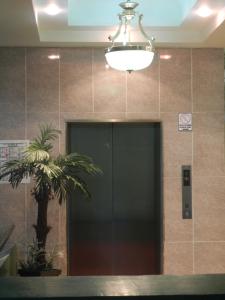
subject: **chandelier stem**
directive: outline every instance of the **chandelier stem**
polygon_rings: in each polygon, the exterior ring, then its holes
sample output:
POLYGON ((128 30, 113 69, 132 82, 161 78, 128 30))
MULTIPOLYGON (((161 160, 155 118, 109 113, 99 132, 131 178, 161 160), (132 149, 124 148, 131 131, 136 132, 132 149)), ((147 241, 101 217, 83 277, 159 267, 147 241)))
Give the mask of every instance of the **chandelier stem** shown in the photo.
POLYGON ((118 38, 121 33, 121 29, 123 24, 122 16, 121 15, 117 15, 119 16, 119 20, 120 20, 118 29, 114 36, 109 35, 108 40, 109 38, 109 42, 110 40, 114 45, 114 41, 118 38))
POLYGON ((152 50, 154 49, 154 47, 152 41, 154 41, 154 38, 148 36, 144 30, 142 24, 143 14, 142 14, 140 15, 139 16, 139 20, 138 25, 139 23, 139 28, 141 32, 144 37, 148 42, 152 50))

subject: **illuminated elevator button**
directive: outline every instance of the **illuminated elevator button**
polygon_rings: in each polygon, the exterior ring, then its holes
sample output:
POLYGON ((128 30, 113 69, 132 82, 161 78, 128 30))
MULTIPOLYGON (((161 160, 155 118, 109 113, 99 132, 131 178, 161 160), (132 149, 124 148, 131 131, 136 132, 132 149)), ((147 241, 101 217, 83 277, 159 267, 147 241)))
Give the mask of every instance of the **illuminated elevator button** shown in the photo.
POLYGON ((184 170, 183 173, 183 185, 186 186, 190 186, 190 170, 184 170))

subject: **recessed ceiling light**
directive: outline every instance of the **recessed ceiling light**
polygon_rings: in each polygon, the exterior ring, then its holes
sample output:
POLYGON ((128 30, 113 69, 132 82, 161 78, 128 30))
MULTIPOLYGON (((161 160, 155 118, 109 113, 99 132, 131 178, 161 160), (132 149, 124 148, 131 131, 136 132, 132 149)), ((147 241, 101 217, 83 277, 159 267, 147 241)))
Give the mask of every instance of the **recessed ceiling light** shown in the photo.
POLYGON ((48 58, 51 60, 55 60, 60 59, 60 55, 52 54, 53 55, 49 55, 48 58))
POLYGON ((45 13, 52 16, 59 14, 62 10, 56 5, 53 3, 49 5, 44 9, 44 11, 45 13))
POLYGON ((212 11, 208 6, 204 5, 202 6, 196 11, 197 15, 201 16, 199 17, 205 17, 203 18, 210 16, 212 13, 212 11))
POLYGON ((171 59, 172 56, 168 54, 164 54, 166 55, 160 55, 160 59, 168 60, 171 59))
POLYGON ((218 13, 216 23, 218 27, 225 19, 225 10, 223 10, 218 13))

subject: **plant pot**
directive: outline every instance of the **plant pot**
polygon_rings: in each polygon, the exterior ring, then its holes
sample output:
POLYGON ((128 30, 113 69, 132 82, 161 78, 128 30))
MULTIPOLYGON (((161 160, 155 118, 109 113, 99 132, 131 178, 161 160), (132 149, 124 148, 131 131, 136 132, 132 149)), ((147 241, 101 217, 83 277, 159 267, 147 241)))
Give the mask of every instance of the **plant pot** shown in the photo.
POLYGON ((28 277, 32 276, 30 277, 39 276, 59 276, 61 274, 61 270, 57 269, 53 269, 40 271, 33 271, 23 270, 19 269, 18 272, 19 275, 24 277, 28 277))
POLYGON ((59 276, 61 274, 61 270, 57 269, 49 269, 51 270, 46 270, 40 271, 40 276, 59 276))
POLYGON ((19 269, 18 272, 19 275, 23 277, 28 277, 32 276, 30 277, 36 276, 40 276, 40 272, 38 271, 32 271, 31 269, 31 271, 19 269))

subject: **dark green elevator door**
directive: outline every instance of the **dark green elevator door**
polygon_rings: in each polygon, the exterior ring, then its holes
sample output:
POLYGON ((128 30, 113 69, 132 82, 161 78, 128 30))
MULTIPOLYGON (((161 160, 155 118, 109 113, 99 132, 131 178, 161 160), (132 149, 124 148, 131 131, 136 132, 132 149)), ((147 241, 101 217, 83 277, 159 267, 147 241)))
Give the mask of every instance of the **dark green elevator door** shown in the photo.
POLYGON ((160 262, 160 126, 156 123, 70 123, 68 129, 68 144, 69 152, 78 152, 92 157, 95 163, 99 165, 103 171, 103 175, 85 178, 88 183, 92 196, 92 200, 87 200, 78 192, 71 196, 68 207, 69 261, 69 275, 128 275, 159 274, 160 262))

